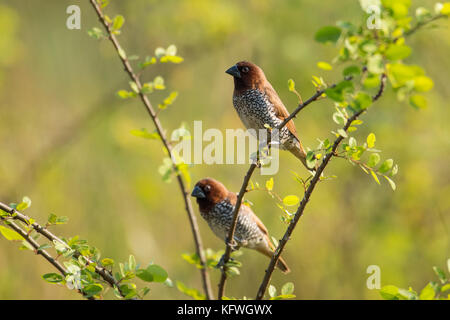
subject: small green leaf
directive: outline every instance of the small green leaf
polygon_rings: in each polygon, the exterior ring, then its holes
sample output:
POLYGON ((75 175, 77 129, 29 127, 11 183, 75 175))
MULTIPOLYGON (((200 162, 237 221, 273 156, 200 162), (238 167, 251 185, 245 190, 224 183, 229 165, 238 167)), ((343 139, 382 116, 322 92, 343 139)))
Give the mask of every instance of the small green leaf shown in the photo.
POLYGON ((6 239, 11 241, 20 240, 24 240, 24 239, 20 234, 13 230, 8 228, 1 225, 0 226, 0 232, 6 239))
POLYGON ((333 26, 325 26, 318 30, 315 35, 315 40, 321 43, 328 43, 326 42, 336 43, 337 41, 340 37, 341 33, 341 29, 337 27, 333 26))
POLYGON ((112 29, 115 30, 119 30, 122 26, 125 21, 124 17, 121 15, 116 15, 113 21, 112 29))
POLYGON ((393 159, 388 159, 384 161, 378 169, 379 172, 384 173, 388 172, 393 166, 393 159))
POLYGON ((410 105, 418 109, 425 109, 427 106, 427 101, 425 97, 421 95, 417 94, 415 94, 410 96, 409 101, 410 105))
POLYGON ((393 45, 392 45, 386 50, 385 55, 386 53, 386 58, 390 60, 401 60, 406 58, 410 55, 412 51, 410 47, 407 46, 402 44, 400 45, 395 44, 393 45))
POLYGON ((344 76, 359 75, 361 72, 360 68, 358 66, 354 65, 347 67, 343 70, 343 74, 344 76))
POLYGON ((287 206, 294 206, 298 204, 300 200, 299 199, 296 195, 289 195, 283 198, 283 204, 287 206))
POLYGON ((31 202, 30 198, 26 197, 23 197, 22 202, 17 205, 16 208, 17 211, 22 211, 30 207, 31 206, 31 202))
POLYGON ((88 296, 91 296, 96 295, 102 292, 103 290, 103 286, 97 283, 93 284, 90 284, 83 288, 83 292, 88 296))
POLYGON ((399 290, 396 286, 391 285, 387 285, 387 286, 382 287, 380 291, 380 295, 381 295, 383 299, 388 300, 398 300, 398 299, 397 295, 399 290))
POLYGON ((447 282, 447 278, 446 275, 443 270, 442 271, 439 267, 435 266, 434 265, 433 269, 435 273, 438 277, 442 284, 445 284, 447 282))
POLYGON ((380 182, 378 178, 376 173, 372 170, 370 170, 370 172, 373 178, 377 183, 378 184, 380 184, 380 182))
POLYGON ((109 258, 105 258, 101 260, 101 264, 105 267, 109 266, 113 266, 114 264, 114 260, 109 258))
POLYGON ((288 82, 288 87, 289 91, 294 92, 295 92, 295 83, 293 79, 289 79, 288 82))
POLYGON ((269 296, 273 298, 274 297, 276 296, 276 291, 277 291, 275 287, 276 286, 270 285, 268 289, 269 296))
POLYGON ((388 177, 386 176, 383 177, 388 181, 388 182, 393 190, 394 192, 396 189, 396 185, 394 181, 388 177))
POLYGON ((414 81, 414 89, 417 91, 421 92, 425 92, 430 90, 433 88, 434 84, 432 79, 426 76, 418 76, 413 79, 414 81))
POLYGON ((286 282, 288 283, 284 284, 281 290, 282 295, 289 295, 293 294, 294 290, 294 284, 291 282, 286 282))
POLYGON ((46 282, 51 283, 59 283, 63 281, 64 281, 64 277, 60 274, 52 273, 46 273, 48 274, 44 274, 42 277, 46 282))
POLYGON ((132 134, 132 135, 143 138, 153 140, 159 139, 160 138, 159 134, 155 131, 150 133, 146 129, 136 130, 138 129, 134 129, 129 132, 132 134))
POLYGON ((435 296, 435 292, 433 284, 430 282, 421 291, 419 296, 420 300, 433 300, 433 299, 435 296))
POLYGON ((380 155, 377 153, 372 153, 371 155, 370 153, 369 159, 367 163, 367 166, 372 167, 376 166, 379 162, 380 160, 380 155))
POLYGON ((344 138, 347 138, 348 136, 345 130, 341 129, 339 129, 338 128, 337 133, 344 138))
POLYGON ((367 138, 367 142, 368 148, 373 148, 375 146, 376 138, 375 134, 374 133, 370 133, 367 138))
POLYGON ((329 63, 321 61, 317 63, 317 67, 319 67, 321 69, 326 70, 328 71, 333 69, 331 65, 329 63))
POLYGON ((273 177, 271 178, 268 180, 267 180, 265 185, 267 190, 270 191, 272 191, 274 185, 274 181, 273 177))

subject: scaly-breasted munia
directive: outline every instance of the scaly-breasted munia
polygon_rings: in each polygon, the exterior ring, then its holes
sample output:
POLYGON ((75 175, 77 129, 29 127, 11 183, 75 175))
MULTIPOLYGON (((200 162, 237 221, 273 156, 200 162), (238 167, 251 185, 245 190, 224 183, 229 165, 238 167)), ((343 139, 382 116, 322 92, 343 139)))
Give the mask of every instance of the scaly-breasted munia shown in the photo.
MULTIPOLYGON (((228 191, 226 187, 218 181, 211 178, 206 178, 197 182, 192 192, 192 196, 197 198, 201 215, 206 221, 215 235, 226 242, 232 222, 234 208, 238 197, 235 193, 228 191)), ((237 247, 244 247, 256 250, 270 258, 273 256, 274 247, 269 238, 267 229, 261 221, 253 212, 251 208, 246 205, 242 204, 239 211, 234 237, 237 247)), ((284 260, 280 258, 276 266, 285 273, 291 271, 284 260)))
MULTIPOLYGON (((253 63, 245 61, 240 61, 225 72, 234 77, 234 83, 233 104, 241 120, 247 129, 252 129, 257 130, 262 129, 266 129, 265 125, 275 128, 283 122, 289 115, 289 113, 276 92, 267 79, 262 69, 253 63)), ((306 168, 310 170, 306 163, 306 153, 297 134, 294 123, 291 119, 279 132, 279 138, 280 148, 289 151, 302 161, 306 168)))

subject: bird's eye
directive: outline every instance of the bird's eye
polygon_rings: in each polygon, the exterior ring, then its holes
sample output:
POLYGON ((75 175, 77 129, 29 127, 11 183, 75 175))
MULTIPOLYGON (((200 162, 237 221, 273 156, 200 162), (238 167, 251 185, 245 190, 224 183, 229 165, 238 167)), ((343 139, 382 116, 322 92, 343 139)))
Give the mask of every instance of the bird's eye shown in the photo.
POLYGON ((250 69, 246 66, 244 66, 241 70, 242 72, 247 73, 249 70, 250 69))
POLYGON ((206 185, 204 189, 206 192, 209 192, 211 188, 211 186, 210 185, 206 185))

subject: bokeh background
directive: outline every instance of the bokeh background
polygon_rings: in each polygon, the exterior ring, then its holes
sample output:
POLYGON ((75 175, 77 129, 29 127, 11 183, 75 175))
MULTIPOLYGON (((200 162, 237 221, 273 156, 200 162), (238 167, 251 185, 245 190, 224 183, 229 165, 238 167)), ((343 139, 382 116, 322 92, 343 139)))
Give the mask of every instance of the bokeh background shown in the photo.
MULTIPOLYGON (((0 202, 19 202, 25 194, 33 200, 32 207, 25 212, 44 223, 50 213, 69 216, 69 224, 53 228, 58 235, 67 237, 78 235, 98 247, 104 256, 124 262, 131 253, 144 265, 152 261, 166 268, 171 279, 180 280, 190 287, 201 288, 199 272, 181 258, 181 254, 194 251, 192 236, 177 185, 164 183, 157 170, 164 156, 160 143, 131 136, 130 129, 154 128, 139 100, 120 100, 114 92, 128 87, 128 79, 110 43, 89 38, 86 31, 99 24, 87 1, 24 1, 0 0, 0 202), (82 30, 67 30, 65 9, 71 4, 81 5, 82 30)), ((288 281, 295 282, 295 293, 299 299, 379 299, 378 291, 366 288, 366 267, 377 264, 381 269, 381 283, 421 289, 430 280, 435 280, 432 265, 444 266, 449 253, 450 170, 449 107, 450 34, 448 21, 441 21, 438 29, 420 31, 409 40, 414 52, 406 61, 422 65, 436 85, 427 96, 429 108, 419 111, 398 102, 390 88, 363 119, 365 123, 355 136, 360 142, 371 132, 377 133, 377 148, 383 149, 383 158, 392 157, 400 166, 395 193, 383 179, 381 187, 362 171, 341 160, 333 160, 326 173, 338 175, 338 179, 320 183, 284 254, 292 270, 289 275, 274 272, 273 284, 278 287, 288 281)), ((336 53, 334 47, 317 44, 312 37, 319 27, 343 20, 359 23, 362 16, 359 1, 191 0, 136 0, 113 2, 107 9, 110 16, 120 13, 127 19, 119 39, 129 55, 152 55, 156 47, 176 44, 185 61, 179 65, 167 64, 152 66, 143 75, 144 80, 163 74, 168 90, 177 90, 180 94, 175 104, 161 114, 161 121, 169 133, 184 122, 191 128, 194 120, 203 120, 203 128, 243 128, 232 106, 232 80, 223 72, 238 60, 247 59, 261 65, 290 111, 296 106, 296 97, 287 90, 287 79, 293 78, 304 98, 313 94, 311 75, 323 76, 331 82, 340 78, 340 71, 322 71, 315 66, 317 61, 330 61, 336 53)), ((42 281, 41 274, 55 271, 45 260, 28 251, 18 251, 19 244, 0 239, 0 299, 81 299, 77 293, 42 281)), ((334 110, 333 104, 325 100, 306 108, 295 121, 305 146, 316 147, 318 138, 327 138, 335 127, 331 117, 334 110)), ((268 261, 257 253, 244 251, 241 276, 232 279, 227 286, 227 296, 254 297, 268 261)), ((238 191, 248 165, 196 165, 191 170, 193 182, 208 175, 219 179, 231 190, 238 191)), ((286 227, 280 220, 281 211, 266 193, 255 191, 247 196, 273 236, 280 238, 286 227)), ((293 156, 282 152, 280 173, 275 177, 275 191, 282 195, 303 193, 290 172, 307 173, 293 156)), ((186 297, 175 289, 156 283, 147 297, 153 299, 179 299, 186 297)), ((224 244, 214 237, 196 209, 204 245, 218 251, 224 244)), ((420 4, 433 9, 434 1, 413 1, 413 9, 420 4)), ((166 92, 152 95, 151 100, 158 103, 165 97, 166 92)), ((256 173, 253 181, 263 184, 268 177, 256 173)), ((214 290, 220 273, 216 271, 212 273, 214 290)))

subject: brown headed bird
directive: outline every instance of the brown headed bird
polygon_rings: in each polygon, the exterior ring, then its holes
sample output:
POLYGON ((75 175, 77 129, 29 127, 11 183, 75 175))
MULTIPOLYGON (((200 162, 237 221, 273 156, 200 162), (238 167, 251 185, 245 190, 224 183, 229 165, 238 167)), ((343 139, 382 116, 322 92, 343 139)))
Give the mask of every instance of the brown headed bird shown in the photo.
MULTIPOLYGON (((218 237, 226 242, 232 222, 232 217, 237 199, 237 195, 235 193, 228 191, 224 185, 218 181, 211 178, 206 178, 197 182, 192 192, 192 196, 197 198, 201 215, 207 222, 211 229, 218 237)), ((239 212, 234 238, 238 248, 244 247, 256 250, 270 258, 273 256, 274 247, 269 238, 267 229, 261 221, 253 212, 249 206, 241 205, 239 212)), ((291 271, 282 258, 280 258, 276 266, 285 273, 291 271)))
MULTIPOLYGON (((275 128, 283 122, 289 115, 289 113, 276 92, 267 79, 262 69, 253 63, 245 61, 240 61, 225 72, 234 77, 234 83, 233 104, 241 120, 247 129, 252 129, 257 130, 262 129, 266 129, 265 124, 269 125, 271 128, 275 128)), ((279 141, 281 149, 287 150, 300 159, 307 169, 310 170, 306 163, 306 154, 301 142, 297 134, 294 123, 291 119, 279 133, 279 141)))

